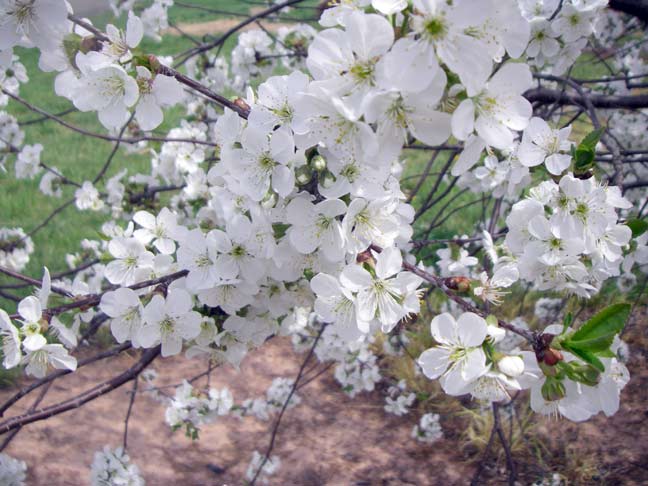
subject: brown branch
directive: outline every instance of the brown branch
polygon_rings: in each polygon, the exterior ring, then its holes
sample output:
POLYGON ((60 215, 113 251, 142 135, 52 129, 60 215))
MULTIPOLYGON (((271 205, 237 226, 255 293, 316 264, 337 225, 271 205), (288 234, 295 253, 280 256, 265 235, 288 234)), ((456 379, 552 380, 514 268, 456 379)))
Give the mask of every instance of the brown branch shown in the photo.
MULTIPOLYGON (((0 266, 0 273, 4 274, 18 280, 22 281, 40 288, 42 285, 42 281, 26 276, 7 268, 0 266)), ((65 297, 72 297, 72 294, 66 290, 55 286, 51 286, 51 291, 59 294, 65 297)))
MULTIPOLYGON (((0 417, 15 403, 25 396, 29 394, 34 390, 53 381, 62 376, 72 373, 72 371, 67 369, 60 369, 62 370, 57 370, 23 388, 13 395, 0 406, 0 417)), ((131 348, 130 343, 124 343, 124 344, 88 358, 78 361, 77 368, 78 369, 100 360, 115 356, 126 350, 131 348)))
POLYGON ((307 364, 313 355, 316 347, 324 331, 328 324, 324 323, 318 332, 309 351, 301 365, 296 378, 277 418, 274 423, 272 431, 271 438, 263 459, 250 483, 250 486, 254 486, 263 468, 267 462, 274 447, 280 423, 291 399, 298 387, 299 382, 303 375, 307 364))
POLYGON ((246 26, 255 22, 259 19, 263 18, 288 6, 302 2, 304 0, 288 0, 275 5, 256 14, 249 17, 245 20, 234 26, 213 42, 207 43, 201 46, 189 50, 176 65, 184 64, 190 58, 210 50, 223 44, 227 39, 246 26))
MULTIPOLYGON (((487 317, 486 313, 458 296, 450 289, 446 286, 443 279, 423 270, 418 267, 403 260, 402 268, 413 273, 442 291, 452 300, 467 312, 472 312, 483 317, 487 317)), ((536 333, 528 330, 519 328, 498 318, 498 325, 503 328, 523 337, 534 344, 538 341, 536 333)), ((371 245, 370 249, 378 253, 382 252, 382 248, 376 245, 371 245)))
MULTIPOLYGON (((0 88, 1 92, 24 106, 33 112, 38 113, 79 134, 106 141, 116 142, 120 139, 117 137, 92 132, 76 126, 66 121, 61 118, 33 105, 20 97, 9 92, 4 89, 0 88)), ((161 142, 168 142, 191 143, 200 145, 217 146, 217 144, 212 142, 183 138, 174 138, 147 136, 139 136, 141 137, 125 138, 121 138, 121 143, 136 144, 144 141, 161 142)))
POLYGON ((124 384, 136 378, 153 360, 159 356, 161 349, 159 345, 154 348, 149 349, 142 353, 140 360, 134 365, 122 373, 74 397, 36 411, 16 416, 0 422, 0 433, 4 433, 34 422, 50 418, 70 410, 78 408, 87 403, 118 388, 124 384))
POLYGON ((628 96, 593 94, 584 97, 575 93, 568 93, 542 87, 529 90, 524 93, 524 97, 529 101, 533 103, 546 104, 556 103, 564 105, 569 105, 584 106, 589 101, 595 108, 614 109, 639 109, 648 107, 648 94, 641 94, 628 96))
MULTIPOLYGON (((55 307, 49 308, 43 311, 51 316, 58 315, 71 310, 83 307, 93 307, 99 304, 102 296, 109 291, 119 288, 119 286, 114 286, 98 294, 92 294, 74 302, 55 307)), ((164 285, 183 277, 188 274, 188 270, 182 270, 177 272, 153 279, 140 282, 127 287, 133 290, 137 290, 151 286, 163 284, 164 285)), ((11 318, 17 318, 20 316, 12 315, 11 318)))

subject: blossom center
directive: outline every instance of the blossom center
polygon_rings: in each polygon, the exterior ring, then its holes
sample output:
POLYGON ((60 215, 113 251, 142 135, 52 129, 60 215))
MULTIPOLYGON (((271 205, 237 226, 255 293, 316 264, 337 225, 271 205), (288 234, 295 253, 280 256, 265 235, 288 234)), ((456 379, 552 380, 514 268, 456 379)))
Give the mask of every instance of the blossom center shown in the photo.
POLYGON ((439 40, 443 38, 448 33, 448 28, 444 18, 439 16, 437 17, 432 17, 426 20, 424 24, 424 32, 429 40, 439 40))

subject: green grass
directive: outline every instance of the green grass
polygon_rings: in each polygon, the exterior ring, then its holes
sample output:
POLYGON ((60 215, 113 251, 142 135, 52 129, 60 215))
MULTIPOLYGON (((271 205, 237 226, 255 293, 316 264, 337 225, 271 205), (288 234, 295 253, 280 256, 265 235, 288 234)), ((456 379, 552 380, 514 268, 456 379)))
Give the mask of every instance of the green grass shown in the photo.
MULTIPOLYGON (((264 2, 261 0, 187 0, 178 2, 169 10, 169 19, 171 23, 193 23, 209 21, 215 18, 224 17, 239 18, 244 19, 243 15, 253 12, 260 11, 269 7, 269 2, 264 2), (192 6, 195 8, 190 8, 183 5, 192 6)), ((289 12, 280 14, 283 17, 287 17, 299 19, 308 19, 314 17, 314 9, 320 3, 316 0, 307 0, 293 7, 289 12)))
MULTIPOLYGON (((92 180, 106 160, 112 148, 112 143, 86 137, 75 133, 51 121, 26 127, 26 144, 40 143, 45 147, 41 157, 44 163, 58 168, 64 175, 77 182, 92 180)), ((46 263, 52 272, 66 269, 64 254, 79 251, 79 242, 84 238, 96 238, 97 231, 108 215, 86 211, 81 212, 72 205, 58 215, 49 225, 34 236, 35 251, 24 273, 39 278, 46 263)), ((28 231, 35 227, 58 206, 73 196, 75 187, 66 187, 62 199, 56 199, 42 195, 38 189, 39 177, 32 181, 15 180, 11 161, 8 165, 9 174, 0 174, 0 226, 21 227, 28 231)), ((459 190, 455 187, 417 221, 414 228, 416 238, 441 239, 474 232, 475 223, 490 213, 491 202, 484 212, 481 203, 470 206, 450 217, 440 226, 428 229, 442 209, 444 214, 438 218, 437 223, 455 208, 479 199, 479 195, 468 192, 457 197, 459 190)), ((16 49, 32 80, 21 88, 21 97, 53 114, 72 107, 68 100, 56 96, 53 91, 54 74, 41 72, 37 66, 38 54, 36 50, 16 49)), ((184 8, 176 4, 170 11, 170 22, 199 22, 233 16, 204 11, 209 9, 240 14, 268 7, 255 1, 221 0, 188 0, 184 3, 202 8, 184 8)), ((192 46, 191 41, 183 37, 166 35, 160 44, 145 38, 141 45, 142 52, 163 55, 175 55, 192 46)), ((130 174, 148 170, 150 162, 149 154, 128 154, 120 149, 103 181, 126 167, 130 174)), ((421 151, 409 151, 404 173, 403 191, 411 191, 419 181, 417 175, 422 173, 426 165, 428 154, 421 151)), ((97 133, 105 133, 105 129, 97 121, 96 113, 76 113, 64 117, 72 124, 97 133)), ((419 207, 436 182, 435 174, 441 170, 447 159, 442 155, 432 166, 429 177, 425 180, 413 201, 414 207, 419 207)), ((182 115, 182 107, 167 112, 164 125, 155 131, 163 134, 177 124, 182 115)), ((12 101, 7 110, 21 121, 31 120, 37 116, 24 107, 12 101)), ((311 17, 316 0, 309 0, 299 5, 309 8, 295 8, 288 15, 301 18, 311 17)), ((93 23, 102 29, 108 21, 124 27, 125 16, 115 21, 109 12, 93 18, 93 23)), ((599 74, 600 64, 595 69, 592 62, 579 63, 578 75, 585 77, 599 74)), ((423 250, 420 255, 429 261, 440 244, 423 250)), ((434 198, 446 192, 447 184, 445 180, 439 185, 434 198)), ((236 42, 233 35, 222 51, 228 53, 236 42)))
MULTIPOLYGON (((113 147, 112 143, 84 136, 51 121, 25 126, 25 144, 41 143, 44 148, 41 159, 47 165, 57 167, 63 175, 76 182, 94 179, 105 162, 113 147)), ((30 262, 24 273, 37 277, 42 274, 42 266, 46 264, 53 272, 66 269, 64 254, 79 251, 79 242, 84 238, 96 238, 98 230, 103 222, 109 219, 109 215, 87 211, 80 212, 73 206, 66 209, 33 237, 35 249, 30 262)), ((7 164, 8 174, 0 173, 0 227, 21 227, 27 232, 34 228, 54 210, 74 195, 75 187, 65 185, 61 199, 43 195, 38 188, 40 176, 32 180, 16 180, 13 173, 13 159, 7 164)), ((72 106, 70 102, 54 93, 54 74, 41 72, 37 66, 39 53, 35 50, 16 49, 16 53, 26 67, 31 81, 21 87, 20 96, 34 105, 52 113, 64 111, 72 106)), ((103 181, 125 168, 132 174, 149 171, 150 159, 149 153, 131 154, 121 149, 115 157, 103 181)), ((142 45, 144 50, 164 55, 179 52, 189 47, 190 43, 181 37, 166 36, 160 44, 145 40, 142 45)), ((102 134, 107 132, 97 120, 96 113, 86 113, 74 112, 64 117, 66 121, 83 129, 102 134)), ((40 117, 15 101, 11 101, 7 110, 21 122, 40 117)), ((182 107, 168 111, 163 125, 155 131, 161 134, 176 126, 182 114, 182 107)))

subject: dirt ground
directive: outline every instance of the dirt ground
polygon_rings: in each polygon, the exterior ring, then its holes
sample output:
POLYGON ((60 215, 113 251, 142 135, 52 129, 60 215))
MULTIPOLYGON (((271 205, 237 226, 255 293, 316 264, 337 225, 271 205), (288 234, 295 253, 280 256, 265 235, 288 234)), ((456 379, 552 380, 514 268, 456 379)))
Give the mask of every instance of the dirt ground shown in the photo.
MULTIPOLYGON (((215 34, 225 32, 239 24, 242 20, 238 19, 215 19, 217 20, 195 23, 179 23, 176 28, 171 27, 162 32, 163 34, 178 35, 186 34, 194 36, 201 36, 209 34, 215 34)), ((277 32, 280 27, 291 25, 286 23, 274 22, 262 22, 263 27, 268 31, 273 32, 277 32)), ((238 31, 241 32, 249 30, 258 30, 259 26, 255 23, 246 26, 238 31)))
MULTIPOLYGON (((469 451, 460 447, 457 438, 462 430, 446 431, 449 437, 431 445, 416 443, 409 436, 416 419, 412 415, 400 418, 384 413, 383 398, 379 391, 350 398, 343 394, 329 370, 299 392, 304 402, 287 412, 278 436, 274 452, 281 458, 282 466, 269 484, 286 486, 345 485, 353 486, 394 485, 444 485, 467 484, 475 465, 469 461, 469 451)), ((204 427, 199 441, 193 442, 180 431, 172 433, 164 421, 164 407, 149 396, 137 395, 129 426, 128 451, 149 485, 241 485, 253 450, 265 451, 272 422, 230 417, 204 427)), ((648 484, 648 429, 646 353, 634 352, 631 368, 635 375, 623 393, 621 411, 609 420, 600 416, 585 424, 571 425, 564 421, 544 420, 541 427, 554 456, 545 468, 560 471, 576 445, 585 467, 595 466, 596 472, 586 484, 648 484)), ((107 444, 114 447, 122 443, 124 420, 131 388, 129 384, 79 409, 25 427, 7 449, 8 454, 28 462, 28 485, 88 485, 90 465, 95 451, 107 444)), ((302 359, 285 338, 274 340, 246 358, 239 372, 230 367, 215 369, 210 384, 215 387, 229 386, 237 402, 263 394, 274 377, 295 377, 302 359)), ((109 369, 104 363, 96 363, 56 381, 43 403, 47 405, 81 391, 127 367, 137 358, 133 356, 120 356, 109 369)), ((159 385, 177 383, 182 377, 193 376, 204 370, 203 362, 175 357, 155 361, 152 366, 159 374, 159 385)), ((506 478, 501 464, 498 470, 487 468, 484 476, 489 484, 503 484, 488 477, 506 478)), ((520 463, 520 484, 530 484, 534 476, 520 463)), ((0 401, 11 392, 2 391, 0 401)), ((22 407, 29 407, 31 397, 22 407)))
MULTIPOLYGON (((432 476, 442 484, 455 484, 470 467, 464 468, 451 443, 432 447, 414 443, 409 437, 415 418, 400 419, 383 411, 383 400, 378 392, 350 399, 343 394, 329 371, 300 392, 304 402, 288 411, 280 431, 275 451, 283 463, 279 473, 270 484, 285 485, 314 485, 427 484, 432 476)), ((172 433, 164 421, 164 407, 149 396, 141 395, 136 400, 129 426, 128 452, 149 485, 238 485, 243 483, 244 475, 254 450, 264 451, 268 443, 271 423, 251 419, 226 418, 203 429, 199 440, 193 443, 180 431, 172 433), (213 469, 224 469, 221 474, 214 474, 213 469)), ((130 386, 126 386, 81 408, 25 427, 7 449, 8 454, 28 462, 30 485, 86 485, 94 452, 107 444, 114 446, 121 444, 130 386)), ((275 376, 295 377, 301 361, 285 339, 266 344, 261 352, 251 354, 242 364, 240 373, 230 367, 214 370, 212 377, 212 387, 228 386, 237 402, 263 394, 275 376)), ((94 364, 56 382, 46 397, 44 405, 90 387, 99 380, 108 379, 112 372, 102 364, 94 364)), ((202 372, 200 362, 176 358, 157 360, 153 365, 160 375, 159 383, 176 383, 182 378, 202 372)), ((135 358, 123 357, 116 361, 124 368, 135 358)))

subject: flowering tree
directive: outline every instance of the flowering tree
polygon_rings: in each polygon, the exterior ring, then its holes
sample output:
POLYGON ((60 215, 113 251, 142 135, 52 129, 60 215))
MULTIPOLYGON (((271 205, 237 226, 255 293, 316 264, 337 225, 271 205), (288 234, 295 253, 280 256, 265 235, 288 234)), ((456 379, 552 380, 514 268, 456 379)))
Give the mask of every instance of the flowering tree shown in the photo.
MULTIPOLYGON (((47 120, 114 146, 94 180, 81 181, 46 164, 47 146, 24 144, 24 130, 12 115, 0 110, 0 162, 19 179, 40 178, 40 191, 60 199, 66 186, 75 186, 74 195, 29 232, 19 227, 0 228, 0 272, 19 283, 0 287, 7 304, 0 314, 4 368, 21 367, 35 379, 0 406, 3 414, 25 397, 41 393, 30 410, 0 419, 0 431, 10 439, 24 426, 75 408, 140 377, 155 387, 147 366, 157 359, 181 353, 214 366, 234 364, 275 336, 289 336, 306 357, 296 379, 276 379, 266 396, 236 404, 228 389, 199 391, 189 376, 172 397, 158 396, 167 405, 166 422, 196 438, 202 425, 230 413, 276 419, 268 449, 254 455, 246 478, 253 484, 276 471, 280 459, 272 455, 277 428, 287 409, 300 404, 297 389, 310 359, 333 363, 337 380, 350 396, 372 388, 381 379, 373 343, 382 338, 386 348, 407 348, 406 332, 413 319, 428 319, 433 346, 412 358, 412 366, 452 396, 468 395, 493 407, 494 429, 507 452, 510 484, 515 482, 515 467, 497 418, 498 408, 526 389, 532 410, 581 422, 601 412, 610 417, 619 409, 619 393, 629 380, 620 337, 633 309, 625 296, 648 266, 646 93, 642 24, 648 17, 644 2, 595 0, 345 0, 320 6, 318 21, 283 25, 275 34, 263 27, 241 32, 261 19, 286 18, 306 1, 273 2, 221 35, 200 40, 171 59, 140 48, 143 36, 159 40, 174 0, 112 1, 114 14, 128 13, 124 30, 109 24, 103 30, 76 16, 65 0, 0 0, 0 105, 20 104, 47 120), (21 274, 35 248, 31 238, 70 205, 105 215, 100 241, 83 241, 81 253, 67 256, 69 271, 35 278, 21 274), (95 112, 105 132, 95 133, 42 109, 19 95, 28 74, 13 51, 16 45, 40 50, 39 69, 58 72, 53 89, 81 112, 95 112), (136 365, 79 395, 39 409, 38 404, 52 381, 94 361, 108 359, 130 349, 141 349, 136 365), (150 149, 150 171, 105 177, 117 152, 150 149), (523 293, 533 293, 540 325, 532 328, 500 311, 523 293), (616 281, 615 304, 557 319, 562 306, 585 302, 616 281), (78 348, 108 325, 116 346, 77 361, 78 348), (187 116, 164 136, 155 133, 169 109, 181 105, 187 116), (579 59, 596 64, 598 55, 607 72, 594 78, 577 75, 579 59), (21 284, 33 286, 36 294, 21 298, 10 292, 21 284), (221 53, 226 40, 239 35, 230 57, 221 53)), ((144 484, 125 452, 124 447, 98 452, 92 468, 92 484, 144 484)), ((403 382, 389 389, 386 410, 402 416, 417 398, 403 382)), ((438 416, 425 414, 412 436, 431 443, 441 435, 438 416)), ((25 466, 6 456, 0 467, 10 484, 21 484, 25 466)))

